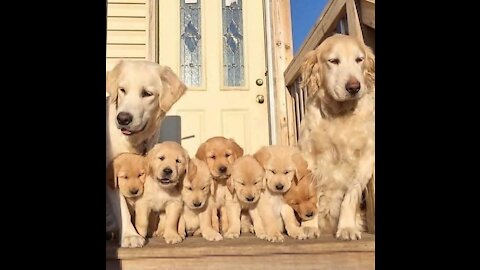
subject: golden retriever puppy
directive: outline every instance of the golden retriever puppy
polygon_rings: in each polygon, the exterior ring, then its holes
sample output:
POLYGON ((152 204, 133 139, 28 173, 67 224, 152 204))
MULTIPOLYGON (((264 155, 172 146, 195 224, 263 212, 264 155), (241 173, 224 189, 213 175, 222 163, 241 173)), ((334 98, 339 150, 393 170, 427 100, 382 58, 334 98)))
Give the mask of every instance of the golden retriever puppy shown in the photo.
POLYGON ((212 211, 216 211, 213 195, 214 184, 209 170, 205 162, 194 158, 190 160, 187 171, 187 175, 184 179, 183 183, 182 196, 184 203, 183 210, 179 225, 179 230, 186 232, 187 236, 197 235, 201 234, 207 241, 218 241, 224 238, 212 226, 212 211))
POLYGON ((148 169, 147 177, 144 186, 144 193, 142 197, 137 200, 135 207, 136 217, 135 224, 139 234, 144 238, 147 234, 150 211, 161 212, 165 214, 160 216, 160 222, 164 222, 164 226, 157 226, 165 230, 157 235, 162 235, 166 242, 172 244, 182 242, 184 235, 178 234, 178 226, 179 220, 183 207, 183 203, 181 191, 189 160, 189 156, 186 150, 178 143, 169 141, 157 144, 147 153, 148 169))
POLYGON ((301 69, 302 73, 302 87, 307 90, 308 94, 305 116, 302 121, 300 131, 299 146, 318 181, 319 211, 319 224, 322 232, 335 233, 337 238, 348 240, 360 239, 362 230, 359 226, 358 213, 362 193, 373 174, 375 157, 374 152, 374 100, 375 58, 370 48, 364 45, 362 41, 350 36, 337 34, 326 39, 313 51, 307 54, 301 69))
POLYGON ((239 238, 241 230, 241 214, 242 210, 247 212, 252 220, 255 234, 259 238, 274 242, 282 242, 284 238, 275 222, 275 218, 272 212, 273 207, 268 199, 265 198, 262 193, 264 191, 263 180, 265 172, 262 167, 254 157, 250 155, 246 155, 237 159, 232 168, 232 174, 227 184, 229 190, 234 196, 226 196, 225 206, 227 211, 229 225, 227 230, 224 234, 224 238, 239 238))
MULTIPOLYGON (((169 67, 159 65, 153 62, 145 61, 129 61, 125 60, 119 62, 112 70, 107 73, 106 86, 109 97, 107 103, 106 150, 106 164, 108 165, 114 157, 121 153, 126 152, 144 154, 153 147, 159 138, 161 123, 167 113, 186 91, 186 87, 169 67)), ((124 197, 115 189, 107 188, 107 196, 109 204, 106 209, 111 208, 119 234, 119 242, 122 247, 142 247, 145 243, 145 239, 139 235, 132 224, 127 204, 124 197)), ((109 218, 112 213, 107 213, 107 225, 109 218)))
POLYGON ((130 213, 133 218, 135 204, 136 200, 143 195, 144 185, 146 178, 147 165, 145 157, 141 155, 130 153, 122 153, 113 159, 107 168, 106 179, 109 186, 113 189, 119 189, 120 193, 125 197, 129 207, 130 213))
POLYGON ((265 170, 264 185, 266 187, 263 196, 265 200, 269 201, 274 218, 273 222, 275 223, 279 231, 284 232, 286 231, 289 236, 295 239, 307 239, 305 234, 297 222, 293 209, 284 201, 283 194, 289 190, 293 182, 296 181, 306 173, 307 167, 307 163, 302 156, 298 149, 290 146, 276 145, 266 146, 261 148, 253 155, 265 170))
POLYGON ((215 215, 213 218, 213 225, 217 231, 221 231, 223 233, 228 229, 228 220, 225 205, 225 196, 231 196, 228 191, 226 182, 231 177, 232 165, 236 159, 242 156, 244 151, 233 139, 226 139, 228 138, 217 136, 219 137, 213 137, 207 140, 198 147, 196 154, 196 158, 206 162, 214 181, 214 189, 213 194, 215 198, 216 208, 215 215), (219 223, 217 213, 220 212, 220 226, 219 223))
POLYGON ((292 182, 292 186, 283 196, 286 203, 292 207, 301 224, 304 225, 305 222, 313 220, 313 223, 317 226, 307 227, 303 227, 307 238, 315 238, 320 236, 319 226, 318 226, 317 185, 317 181, 309 169, 304 176, 297 181, 292 182))

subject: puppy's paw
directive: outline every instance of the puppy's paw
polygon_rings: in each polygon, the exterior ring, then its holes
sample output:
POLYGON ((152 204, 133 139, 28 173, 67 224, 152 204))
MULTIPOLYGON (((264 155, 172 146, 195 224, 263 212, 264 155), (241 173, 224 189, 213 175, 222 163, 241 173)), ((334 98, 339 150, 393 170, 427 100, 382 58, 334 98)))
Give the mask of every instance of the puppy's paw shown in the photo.
POLYGON ((288 235, 293 238, 295 239, 302 240, 307 239, 307 236, 304 231, 300 228, 299 228, 297 229, 296 229, 288 231, 288 235))
POLYGON ((361 233, 358 229, 350 227, 345 227, 347 228, 340 228, 337 230, 336 237, 337 239, 346 240, 354 240, 361 239, 361 233))
POLYGON ((145 238, 139 235, 126 235, 121 238, 121 247, 130 248, 134 248, 143 247, 145 244, 145 238))
POLYGON ((219 241, 223 239, 223 237, 217 232, 213 230, 211 231, 202 232, 202 237, 209 241, 219 241))
POLYGON ((183 238, 176 232, 165 232, 163 236, 166 242, 166 243, 170 244, 174 244, 179 243, 183 241, 183 238))
POLYGON ((229 230, 224 234, 224 238, 231 239, 239 238, 240 234, 239 232, 234 232, 230 230, 229 230))
POLYGON ((242 225, 241 228, 241 232, 244 233, 250 233, 254 234, 255 233, 254 226, 252 225, 242 225))
POLYGON ((283 242, 284 240, 284 236, 279 232, 275 232, 275 233, 267 235, 266 236, 266 240, 270 241, 271 242, 283 242))
POLYGON ((316 227, 303 227, 303 230, 306 236, 306 239, 311 239, 320 237, 320 230, 316 227))
POLYGON ((164 231, 162 230, 156 230, 153 234, 154 237, 163 237, 164 231))

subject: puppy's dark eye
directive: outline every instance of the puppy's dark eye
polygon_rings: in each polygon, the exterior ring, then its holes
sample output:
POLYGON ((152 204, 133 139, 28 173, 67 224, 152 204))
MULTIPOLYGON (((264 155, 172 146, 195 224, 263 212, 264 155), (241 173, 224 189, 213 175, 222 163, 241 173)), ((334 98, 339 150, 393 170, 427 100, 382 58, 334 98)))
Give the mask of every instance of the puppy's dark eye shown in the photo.
POLYGON ((139 174, 138 177, 141 177, 145 174, 143 172, 139 174))
POLYGON ((337 58, 332 58, 334 59, 329 59, 328 61, 333 64, 338 65, 340 62, 341 61, 337 58))
POLYGON ((178 159, 176 159, 176 163, 180 163, 182 162, 178 159))
POLYGON ((270 171, 272 174, 276 174, 274 170, 270 170, 270 171))
POLYGON ((192 191, 192 187, 187 187, 188 190, 192 191))
POLYGON ((362 57, 358 57, 355 59, 356 63, 359 63, 363 61, 365 59, 362 57))
POLYGON ((120 89, 119 87, 119 91, 124 94, 126 93, 125 89, 121 87, 120 89))
POLYGON ((207 189, 207 187, 209 186, 206 186, 201 189, 203 190, 207 189))
POLYGON ((212 155, 214 156, 210 156, 210 158, 215 160, 216 156, 212 155))
POLYGON ((143 98, 152 96, 153 94, 153 93, 144 89, 143 89, 141 93, 141 97, 143 98))
POLYGON ((160 160, 162 161, 166 158, 163 156, 159 157, 160 160))
POLYGON ((124 179, 128 179, 128 176, 124 176, 124 179))
POLYGON ((285 171, 284 173, 286 176, 289 172, 290 171, 285 171))
POLYGON ((226 153, 225 156, 225 157, 229 158, 228 157, 232 155, 228 153, 226 153))

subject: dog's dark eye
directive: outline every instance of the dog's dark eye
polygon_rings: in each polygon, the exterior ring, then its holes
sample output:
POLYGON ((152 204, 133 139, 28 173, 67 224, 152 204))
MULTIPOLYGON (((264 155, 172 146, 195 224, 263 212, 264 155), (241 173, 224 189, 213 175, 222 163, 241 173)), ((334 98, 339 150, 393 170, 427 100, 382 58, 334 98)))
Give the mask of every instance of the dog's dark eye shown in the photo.
POLYGON ((209 186, 206 186, 201 189, 204 190, 209 186))
POLYGON ((192 187, 187 187, 188 190, 192 191, 192 187))
POLYGON ((124 176, 124 179, 128 179, 128 176, 124 176))
POLYGON ((331 63, 338 65, 340 62, 341 61, 337 58, 335 58, 327 60, 331 63))
POLYGON ((217 157, 213 155, 214 156, 210 156, 211 159, 215 159, 217 157))
POLYGON ((363 61, 365 59, 362 57, 357 57, 355 61, 357 62, 355 63, 359 63, 363 61))
POLYGON ((271 173, 275 175, 276 174, 274 170, 270 170, 271 173))
POLYGON ((284 171, 284 174, 286 175, 291 171, 284 171))
POLYGON ((142 98, 151 96, 154 94, 150 92, 144 89, 143 88, 141 95, 142 98))
POLYGON ((124 94, 126 93, 125 89, 123 88, 119 88, 119 91, 124 94))
POLYGON ((180 163, 182 162, 178 159, 176 159, 176 163, 180 163))
POLYGON ((159 157, 160 160, 162 161, 166 158, 163 156, 159 157))
POLYGON ((228 157, 232 155, 228 153, 226 153, 225 156, 225 157, 229 158, 228 157))
POLYGON ((139 174, 138 177, 140 177, 144 175, 144 173, 143 172, 139 174))
POLYGON ((243 186, 244 186, 246 185, 242 182, 239 183, 243 186))

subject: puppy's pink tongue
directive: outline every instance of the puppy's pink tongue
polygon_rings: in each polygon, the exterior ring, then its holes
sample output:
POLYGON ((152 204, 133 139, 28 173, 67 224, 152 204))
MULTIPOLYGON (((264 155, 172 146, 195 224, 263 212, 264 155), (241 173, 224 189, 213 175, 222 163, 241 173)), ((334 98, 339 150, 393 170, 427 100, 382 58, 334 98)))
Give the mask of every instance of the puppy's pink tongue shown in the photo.
POLYGON ((130 135, 131 133, 132 132, 125 129, 121 129, 121 132, 125 135, 130 135))

